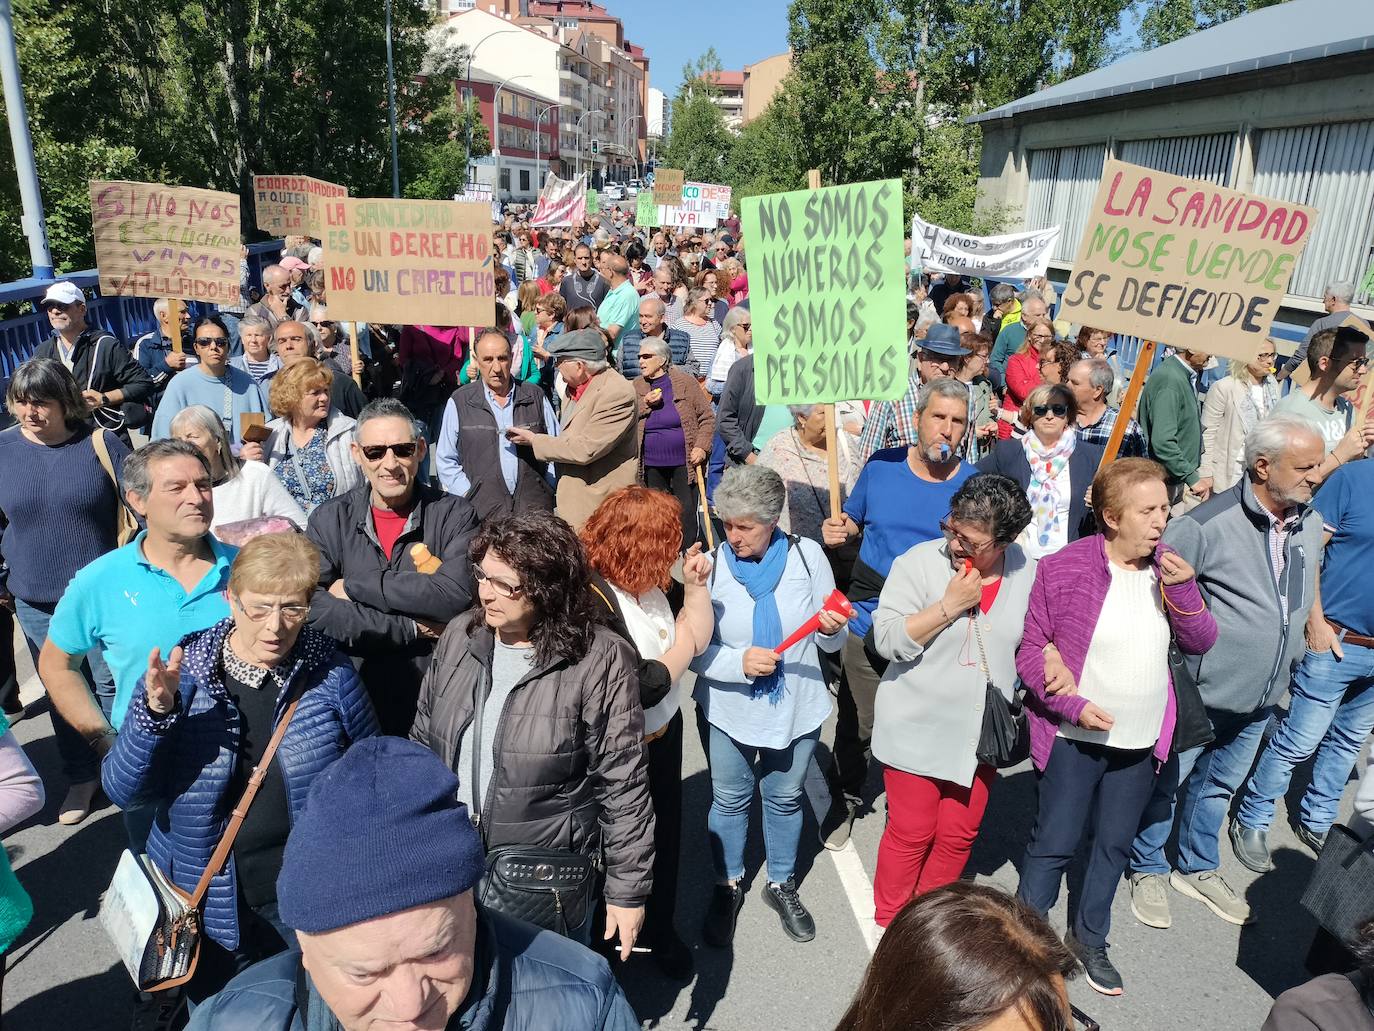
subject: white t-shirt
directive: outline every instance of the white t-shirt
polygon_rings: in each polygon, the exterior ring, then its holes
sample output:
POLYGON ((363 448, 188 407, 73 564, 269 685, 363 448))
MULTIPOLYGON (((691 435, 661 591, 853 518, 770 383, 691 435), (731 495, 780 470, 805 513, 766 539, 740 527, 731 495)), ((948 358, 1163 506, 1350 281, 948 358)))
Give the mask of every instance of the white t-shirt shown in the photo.
MULTIPOLYGON (((656 586, 637 598, 612 584, 612 588, 618 599, 625 623, 642 659, 659 659, 675 642, 675 621, 664 592, 656 586)), ((668 695, 645 712, 645 735, 652 735, 668 724, 680 707, 680 680, 674 680, 668 695)))

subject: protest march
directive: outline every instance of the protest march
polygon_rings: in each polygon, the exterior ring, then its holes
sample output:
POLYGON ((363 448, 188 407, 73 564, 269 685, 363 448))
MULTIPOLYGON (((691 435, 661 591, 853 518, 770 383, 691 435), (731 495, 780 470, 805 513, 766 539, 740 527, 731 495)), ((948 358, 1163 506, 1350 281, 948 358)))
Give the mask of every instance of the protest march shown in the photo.
MULTIPOLYGON (((1208 981, 1160 985, 1169 953, 1229 969, 1278 950, 1302 976, 1263 985, 1264 1031, 1374 1030, 1374 428, 1368 281, 1331 279, 1299 340, 1279 332, 1309 262, 1336 251, 1332 196, 1273 197, 1262 180, 1173 173, 1118 148, 1078 180, 1075 218, 1008 219, 996 234, 940 225, 903 178, 835 182, 813 168, 804 188, 749 192, 662 164, 633 190, 586 172, 537 174, 530 201, 513 201, 510 175, 463 183, 450 200, 367 196, 313 168, 249 168, 238 193, 172 181, 89 180, 92 276, 37 276, 20 315, 35 337, 0 373, 0 833, 0 972, 29 976, 47 933, 78 913, 80 939, 107 967, 89 991, 108 1026, 156 1031, 632 1031, 644 1027, 681 1026, 852 1031, 1082 1031, 1141 1026, 1120 1007, 1154 989, 1156 1028, 1225 1027, 1196 1015, 1208 981), (712 1016, 749 971, 761 971, 753 1019, 712 1016), (152 313, 143 332, 108 315, 118 301, 152 313), (57 843, 41 863, 24 854, 38 827, 57 843)), ((31 1004, 11 1027, 58 1027, 31 1004)))

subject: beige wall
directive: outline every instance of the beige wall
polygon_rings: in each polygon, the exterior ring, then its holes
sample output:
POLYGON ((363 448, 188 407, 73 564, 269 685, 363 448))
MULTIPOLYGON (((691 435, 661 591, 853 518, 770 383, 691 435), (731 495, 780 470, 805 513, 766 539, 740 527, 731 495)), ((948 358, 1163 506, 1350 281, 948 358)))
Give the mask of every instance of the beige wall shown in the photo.
POLYGON ((790 53, 782 53, 744 67, 743 121, 748 122, 759 116, 775 96, 783 79, 790 69, 790 53))

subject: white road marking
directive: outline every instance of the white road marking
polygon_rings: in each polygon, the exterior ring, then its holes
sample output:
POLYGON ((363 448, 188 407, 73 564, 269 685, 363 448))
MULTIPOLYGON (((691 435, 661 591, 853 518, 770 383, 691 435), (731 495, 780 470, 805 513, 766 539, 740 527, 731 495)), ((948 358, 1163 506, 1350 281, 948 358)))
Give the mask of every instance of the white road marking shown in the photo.
MULTIPOLYGON (((861 935, 870 955, 875 951, 880 937, 880 930, 873 918, 873 888, 872 883, 851 840, 840 850, 822 849, 831 857, 849 905, 858 925, 861 935)), ((809 765, 805 788, 818 825, 822 822, 829 808, 831 795, 829 786, 813 757, 809 765)))

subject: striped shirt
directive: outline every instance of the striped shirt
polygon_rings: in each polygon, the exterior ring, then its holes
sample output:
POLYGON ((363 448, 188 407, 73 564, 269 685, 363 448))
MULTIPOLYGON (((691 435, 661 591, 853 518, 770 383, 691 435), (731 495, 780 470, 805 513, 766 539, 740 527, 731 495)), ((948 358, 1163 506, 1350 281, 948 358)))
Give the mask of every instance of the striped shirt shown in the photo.
POLYGON ((689 337, 691 354, 700 370, 710 370, 720 343, 722 333, 720 325, 713 320, 709 320, 702 325, 698 325, 684 318, 670 324, 671 328, 682 331, 689 337))

